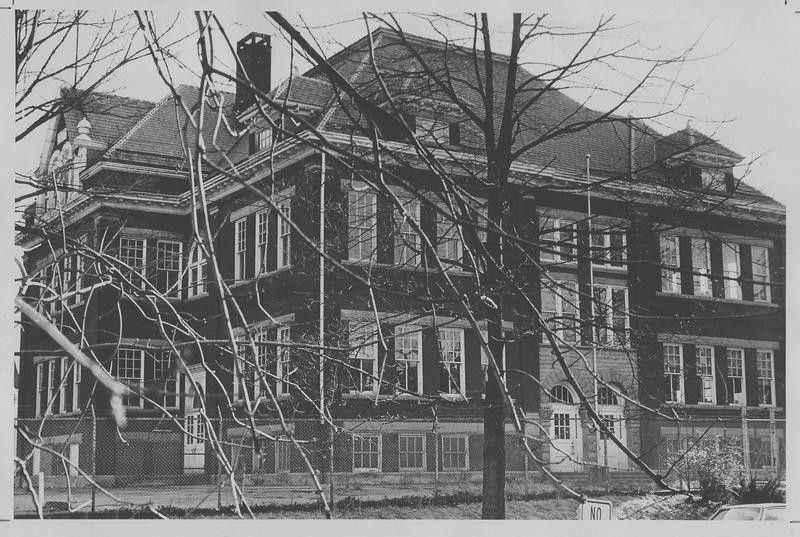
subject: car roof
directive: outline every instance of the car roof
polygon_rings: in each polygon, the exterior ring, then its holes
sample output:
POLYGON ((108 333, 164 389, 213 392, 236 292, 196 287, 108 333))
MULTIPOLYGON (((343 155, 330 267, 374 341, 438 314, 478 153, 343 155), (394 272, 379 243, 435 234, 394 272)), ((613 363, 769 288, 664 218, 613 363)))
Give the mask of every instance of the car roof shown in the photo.
POLYGON ((721 509, 741 508, 748 507, 757 507, 761 508, 776 507, 786 507, 786 503, 754 503, 750 504, 742 504, 730 505, 721 507, 721 509))

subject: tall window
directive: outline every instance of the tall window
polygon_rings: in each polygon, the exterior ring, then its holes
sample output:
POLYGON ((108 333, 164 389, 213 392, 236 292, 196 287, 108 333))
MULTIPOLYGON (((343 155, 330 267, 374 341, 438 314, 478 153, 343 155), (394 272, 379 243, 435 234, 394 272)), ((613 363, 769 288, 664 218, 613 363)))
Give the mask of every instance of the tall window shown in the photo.
POLYGON ((418 226, 420 223, 420 204, 418 200, 408 200, 403 202, 403 207, 405 214, 401 211, 397 210, 395 212, 396 229, 395 240, 395 264, 413 266, 418 266, 420 262, 419 254, 420 250, 420 237, 411 224, 412 219, 418 226))
POLYGON ((120 237, 120 247, 119 258, 122 263, 130 268, 129 272, 123 268, 123 272, 135 287, 140 288, 144 286, 144 278, 146 277, 145 266, 145 239, 140 238, 120 237))
POLYGON ((158 240, 156 252, 156 283, 159 291, 170 297, 178 297, 180 289, 182 243, 174 241, 158 240))
POLYGON ((273 138, 273 130, 271 126, 260 129, 255 132, 255 150, 258 151, 265 149, 271 146, 273 138))
POLYGON ((375 325, 361 322, 350 322, 348 331, 350 352, 349 386, 350 392, 373 392, 376 387, 374 380, 376 375, 378 358, 378 348, 375 325))
POLYGON ((246 263, 247 241, 247 232, 246 217, 234 221, 235 231, 235 235, 234 240, 235 244, 234 261, 234 281, 243 281, 246 277, 246 263))
POLYGON ((267 253, 268 231, 268 210, 263 210, 256 213, 256 244, 255 273, 257 276, 267 272, 267 253))
POLYGON ((399 467, 400 471, 409 470, 417 470, 424 471, 425 465, 425 439, 424 435, 409 435, 401 434, 399 437, 399 467))
POLYGON ((119 349, 117 353, 116 367, 116 377, 127 385, 131 391, 126 391, 122 398, 122 405, 129 407, 141 407, 143 402, 139 394, 142 388, 143 372, 141 351, 133 349, 119 349))
POLYGON ((152 353, 153 365, 153 379, 163 381, 159 384, 163 390, 162 394, 155 394, 151 397, 167 408, 178 407, 177 385, 177 381, 173 373, 173 353, 167 349, 163 351, 155 351, 152 353))
POLYGON ((679 240, 677 236, 663 235, 660 238, 661 277, 662 281, 661 288, 663 292, 672 293, 681 293, 681 287, 680 258, 679 244, 679 240))
POLYGON ((44 372, 45 362, 39 362, 36 367, 36 405, 35 412, 37 417, 42 415, 47 405, 46 387, 44 381, 44 372))
POLYGON ((72 410, 76 411, 80 410, 80 388, 82 380, 82 366, 78 362, 74 362, 73 367, 72 379, 73 383, 72 396, 72 410))
POLYGON ((722 253, 724 284, 725 298, 741 300, 742 296, 741 283, 739 279, 741 276, 739 254, 739 245, 735 243, 730 243, 722 242, 722 253))
POLYGON ((291 266, 291 230, 290 221, 292 217, 291 212, 291 200, 285 200, 277 205, 278 210, 280 214, 278 218, 278 233, 277 256, 277 269, 291 266))
MULTIPOLYGON (((563 341, 567 343, 578 343, 580 339, 578 316, 578 303, 577 282, 573 281, 560 281, 556 282, 542 281, 542 314, 549 328, 563 341)), ((547 342, 548 338, 542 333, 542 342, 547 342)))
POLYGON ((757 362, 758 404, 765 406, 775 406, 775 382, 773 354, 772 351, 764 350, 756 350, 757 362))
POLYGON ((459 233, 458 225, 450 216, 437 212, 436 220, 437 224, 437 255, 445 268, 456 268, 462 262, 462 242, 459 233))
POLYGON ((442 470, 466 470, 468 467, 467 452, 467 437, 462 435, 442 435, 442 470))
POLYGON ((290 341, 290 327, 280 327, 277 331, 277 340, 282 344, 277 346, 277 376, 281 379, 278 384, 277 393, 281 395, 290 393, 290 387, 289 380, 292 365, 291 360, 291 347, 287 345, 290 341))
POLYGON ((751 246, 752 267, 753 281, 753 293, 755 301, 766 302, 771 302, 770 275, 768 248, 759 246, 751 246))
POLYGON ((72 401, 71 398, 67 399, 67 388, 71 386, 71 370, 68 375, 68 360, 66 356, 60 357, 60 365, 61 379, 59 382, 59 396, 60 404, 58 410, 59 413, 70 412, 72 409, 71 405, 72 401))
POLYGON ((376 252, 376 216, 377 202, 375 193, 352 191, 349 194, 348 233, 348 259, 352 261, 369 261, 376 252))
POLYGON ((206 425, 201 414, 192 414, 185 416, 184 420, 185 426, 184 426, 186 434, 184 439, 186 444, 200 444, 204 443, 205 437, 205 427, 206 425))
POLYGON ((565 262, 575 262, 575 257, 576 239, 575 226, 574 222, 563 219, 555 219, 543 216, 541 227, 541 243, 540 258, 542 261, 565 262))
POLYGON ((420 328, 412 325, 406 325, 395 328, 394 353, 397 376, 397 386, 414 394, 420 392, 422 387, 421 347, 422 334, 420 328))
POLYGON ((438 328, 438 340, 440 356, 439 392, 449 394, 456 394, 463 393, 464 389, 464 333, 463 329, 449 328, 438 328))
POLYGON ((353 437, 353 467, 354 471, 380 471, 380 435, 372 434, 355 434, 353 437))
POLYGON ((591 236, 592 258, 593 264, 598 266, 617 267, 623 267, 626 259, 626 240, 624 232, 617 230, 602 230, 594 230, 591 236))
POLYGON ((710 275, 711 271, 710 250, 709 243, 706 239, 691 238, 692 259, 693 281, 694 295, 699 296, 711 296, 712 290, 710 275))
POLYGON ((48 362, 48 402, 51 402, 51 406, 49 407, 48 414, 57 414, 60 410, 60 402, 61 400, 59 387, 61 382, 61 377, 59 367, 59 360, 55 359, 48 362))
POLYGON ((699 387, 699 403, 716 404, 716 388, 714 358, 714 351, 713 347, 705 346, 696 346, 695 350, 696 358, 696 371, 699 387))
POLYGON ((629 327, 628 312, 628 293, 627 288, 601 285, 595 285, 593 305, 595 315, 595 333, 596 341, 603 345, 623 346, 627 344, 629 327))
POLYGON ((745 406, 746 402, 746 391, 744 363, 744 353, 742 349, 735 349, 729 348, 726 350, 727 366, 726 384, 727 400, 728 404, 745 406))
POLYGON ((675 344, 663 344, 665 391, 664 397, 665 402, 676 403, 684 403, 683 374, 683 367, 682 346, 675 344))
POLYGON ((195 243, 190 252, 188 270, 188 282, 187 295, 189 298, 203 294, 207 292, 208 268, 207 260, 203 251, 199 244, 195 243))

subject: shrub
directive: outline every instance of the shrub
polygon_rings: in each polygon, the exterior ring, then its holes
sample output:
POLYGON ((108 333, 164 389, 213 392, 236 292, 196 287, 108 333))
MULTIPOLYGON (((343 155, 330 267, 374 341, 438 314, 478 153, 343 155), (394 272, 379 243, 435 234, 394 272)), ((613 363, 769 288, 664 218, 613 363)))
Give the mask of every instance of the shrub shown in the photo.
POLYGON ((759 483, 754 477, 749 480, 742 480, 739 486, 734 490, 735 503, 781 503, 785 502, 785 490, 780 480, 775 478, 759 483))
POLYGON ((687 453, 686 462, 696 476, 702 501, 706 503, 717 502, 729 503, 734 497, 735 491, 746 477, 741 448, 735 439, 719 436, 702 440, 687 453))

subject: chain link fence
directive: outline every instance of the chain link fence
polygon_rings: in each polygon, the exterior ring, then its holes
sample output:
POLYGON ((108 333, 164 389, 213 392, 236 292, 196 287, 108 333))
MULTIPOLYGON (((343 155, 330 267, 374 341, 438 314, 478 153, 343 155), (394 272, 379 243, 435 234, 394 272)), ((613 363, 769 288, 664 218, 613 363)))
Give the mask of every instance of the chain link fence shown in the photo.
MULTIPOLYGON (((453 495, 478 497, 482 491, 484 434, 482 424, 473 419, 376 421, 370 420, 337 420, 334 427, 316 420, 292 420, 284 426, 273 420, 238 421, 189 415, 176 421, 168 418, 129 418, 125 429, 118 429, 111 418, 52 418, 18 421, 15 513, 36 513, 36 500, 48 511, 99 510, 140 505, 171 506, 186 510, 217 509, 245 501, 251 506, 269 506, 276 509, 312 505, 319 501, 320 490, 332 501, 380 501, 393 498, 453 495)), ((642 433, 652 441, 642 441, 643 459, 661 472, 671 468, 668 481, 681 485, 694 480, 694 470, 680 459, 697 441, 722 436, 740 441, 754 476, 761 478, 785 475, 785 420, 779 419, 716 420, 710 423, 688 420, 675 421, 642 417, 642 433)), ((653 489, 653 483, 630 463, 618 469, 586 461, 602 457, 591 451, 609 440, 600 439, 583 423, 583 452, 568 472, 556 474, 575 489, 596 493, 653 489)), ((510 499, 559 492, 524 451, 518 433, 507 423, 505 442, 506 464, 506 494, 510 499)), ((539 428, 530 427, 530 443, 536 455, 556 471, 571 454, 558 451, 539 428)))

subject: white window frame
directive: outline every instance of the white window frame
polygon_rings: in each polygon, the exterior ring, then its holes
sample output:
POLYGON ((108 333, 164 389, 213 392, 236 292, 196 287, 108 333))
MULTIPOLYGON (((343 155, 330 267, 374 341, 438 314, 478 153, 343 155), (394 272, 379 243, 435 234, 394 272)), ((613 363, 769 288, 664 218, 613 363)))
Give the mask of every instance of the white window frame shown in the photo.
POLYGON ((247 237, 247 217, 243 217, 233 222, 234 228, 234 282, 244 281, 246 277, 247 237))
MULTIPOLYGON (((685 404, 684 368, 683 345, 674 343, 662 343, 662 353, 664 365, 664 369, 665 381, 668 376, 678 377, 679 393, 679 398, 675 398, 674 390, 670 390, 670 394, 665 394, 664 403, 685 404), (668 354, 667 348, 677 348, 678 352, 677 356, 678 360, 678 371, 671 371, 667 368, 675 366, 668 366, 667 357, 675 354, 668 354)), ((670 387, 675 386, 670 381, 670 387)))
POLYGON ((376 256, 377 250, 377 197, 374 192, 368 191, 353 190, 348 193, 348 260, 358 262, 371 261, 376 256))
POLYGON ((187 269, 188 277, 187 298, 191 298, 204 295, 208 292, 208 264, 203 250, 199 243, 195 242, 190 250, 187 269))
POLYGON ((48 361, 48 387, 47 391, 48 395, 47 400, 47 410, 46 414, 50 415, 59 413, 60 408, 55 408, 54 397, 58 391, 59 396, 59 406, 60 404, 60 379, 56 378, 56 377, 61 375, 56 375, 55 370, 59 365, 60 359, 52 359, 48 361))
POLYGON ((258 152, 267 148, 272 145, 273 137, 273 129, 271 126, 267 126, 267 127, 259 129, 255 131, 255 152, 258 152))
POLYGON ((72 396, 73 400, 72 409, 74 413, 80 410, 80 389, 82 378, 82 368, 81 364, 76 361, 73 364, 73 377, 72 375, 73 385, 72 396))
POLYGON ((36 417, 42 416, 44 410, 42 407, 43 398, 46 391, 46 387, 44 384, 44 369, 46 362, 39 362, 36 366, 36 390, 35 413, 36 417))
POLYGON ((58 359, 60 367, 59 393, 59 414, 64 414, 66 411, 66 390, 67 386, 66 377, 66 373, 68 364, 68 360, 66 356, 63 356, 58 359))
POLYGON ((544 215, 540 217, 541 221, 540 230, 540 244, 552 252, 540 251, 540 260, 545 262, 568 263, 576 263, 577 235, 576 223, 572 220, 563 218, 551 218, 544 215))
POLYGON ((349 389, 349 393, 357 394, 362 393, 372 394, 379 389, 377 380, 379 359, 378 352, 377 329, 374 322, 356 321, 350 321, 348 325, 348 346, 350 350, 348 360, 352 366, 357 367, 360 371, 350 369, 347 373, 351 379, 356 380, 357 386, 349 389), (372 375, 364 374, 364 362, 372 362, 372 375), (367 382, 371 385, 371 389, 363 389, 367 382))
MULTIPOLYGON (((144 351, 122 347, 118 349, 115 358, 115 366, 114 371, 116 379, 125 381, 129 385, 133 386, 134 393, 129 393, 126 391, 122 398, 122 404, 127 408, 143 408, 144 404, 144 399, 141 393, 144 380, 144 351), (138 377, 120 375, 120 353, 127 353, 129 352, 136 356, 135 361, 138 362, 139 376, 138 377), (138 399, 138 404, 130 404, 132 398, 138 399), (138 381, 138 391, 135 389, 138 381)), ((129 361, 134 362, 129 356, 123 359, 129 361)), ((128 368, 126 363, 126 373, 128 368)))
POLYGON ((740 348, 726 348, 726 387, 727 397, 732 400, 725 403, 732 406, 747 406, 747 393, 744 349, 740 348), (736 402, 734 384, 730 379, 740 379, 741 385, 741 391, 740 402, 736 402), (741 369, 741 375, 732 375, 731 370, 732 361, 739 361, 737 369, 741 369))
MULTIPOLYGON (((290 346, 282 345, 276 345, 276 375, 279 379, 276 386, 276 395, 286 395, 290 394, 290 386, 289 377, 291 373, 292 363, 291 358, 292 354, 290 346)), ((289 343, 291 340, 291 332, 289 326, 277 328, 277 340, 281 343, 289 343)))
POLYGON ((450 370, 447 364, 454 364, 459 366, 459 384, 456 390, 454 390, 452 374, 447 376, 448 384, 448 391, 441 391, 442 379, 439 380, 439 392, 448 395, 460 395, 465 393, 465 364, 464 329, 460 328, 437 327, 437 339, 439 351, 439 376, 444 375, 445 369, 450 370), (457 356, 458 360, 453 360, 447 359, 449 355, 457 356), (452 348, 446 347, 452 343, 452 348))
POLYGON ((753 286, 753 300, 757 302, 764 302, 768 303, 772 301, 771 290, 769 256, 769 248, 762 246, 757 246, 753 245, 751 248, 751 255, 753 286), (757 261, 759 256, 757 252, 763 253, 763 264, 757 261))
MULTIPOLYGON (((422 328, 416 325, 400 325, 395 328, 394 351, 395 364, 399 366, 399 362, 405 363, 416 362, 417 371, 416 376, 417 388, 416 393, 422 393, 423 389, 422 370, 422 328), (414 360, 405 357, 416 351, 416 359, 414 360), (413 349, 413 345, 406 346, 405 344, 414 341, 417 349, 413 349)), ((407 376, 406 374, 408 370, 406 365, 403 370, 404 380, 407 381, 401 384, 399 381, 401 374, 398 367, 398 385, 410 392, 414 392, 408 388, 407 376)), ((401 395, 407 392, 400 392, 401 395)))
POLYGON ((255 265, 254 274, 257 276, 268 273, 267 264, 268 247, 269 217, 269 211, 265 209, 255 213, 255 265))
POLYGON ((597 291, 602 290, 605 295, 603 302, 604 309, 602 322, 604 326, 594 326, 594 332, 593 336, 597 342, 604 346, 617 347, 622 347, 626 346, 629 340, 630 326, 629 303, 629 295, 627 287, 610 285, 599 285, 595 284, 592 302, 593 319, 597 319, 601 316, 597 313, 598 304, 599 300, 597 296, 597 291), (620 315, 614 308, 614 292, 624 292, 624 334, 623 341, 620 341, 620 334, 616 332, 615 322, 620 315))
POLYGON ((353 433, 353 447, 352 452, 353 458, 352 463, 354 472, 380 472, 382 468, 382 435, 378 433, 353 433), (370 464, 372 455, 377 455, 377 466, 363 466, 365 456, 370 457, 370 464), (370 447, 372 446, 371 439, 377 439, 376 446, 377 450, 376 454, 372 451, 364 451, 364 442, 367 441, 370 447), (360 456, 361 467, 356 465, 357 456, 360 456), (357 450, 356 441, 360 444, 357 450))
POLYGON ((465 471, 469 469, 469 439, 468 435, 462 434, 441 434, 441 465, 442 471, 465 471), (453 456, 459 457, 459 451, 455 451, 451 448, 454 446, 450 442, 454 441, 463 440, 464 444, 464 465, 459 466, 451 465, 445 465, 446 457, 449 457, 448 462, 452 462, 453 456))
MULTIPOLYGON (((559 280, 554 282, 542 280, 542 304, 544 304, 544 292, 553 293, 555 304, 555 311, 542 309, 542 315, 546 322, 550 320, 558 324, 549 328, 565 343, 576 345, 581 344, 580 321, 580 313, 578 287, 577 280, 559 280), (574 320, 574 328, 568 327, 566 322, 568 318, 574 320), (567 312, 567 308, 574 308, 574 311, 567 312), (552 313, 552 317, 547 316, 552 313)), ((549 343, 543 331, 540 339, 540 343, 549 343)))
POLYGON ((426 434, 412 434, 402 433, 398 435, 398 468, 400 472, 404 472, 427 471, 426 434), (402 464, 404 454, 407 459, 421 454, 421 466, 405 466, 402 464), (410 451, 407 444, 404 451, 403 440, 421 440, 421 451, 410 451))
POLYGON ((420 265, 421 253, 421 242, 420 237, 416 230, 411 225, 410 220, 415 221, 419 227, 420 223, 420 202, 416 199, 402 200, 404 212, 399 209, 395 209, 395 233, 394 264, 412 267, 416 267, 420 265))
POLYGON ((127 278, 133 282, 135 288, 145 288, 145 281, 148 276, 146 268, 147 266, 147 239, 141 236, 127 235, 120 236, 120 251, 119 260, 132 269, 127 278), (137 247, 127 246, 123 246, 123 240, 126 244, 129 242, 141 242, 141 263, 138 265, 129 263, 135 259, 126 255, 123 259, 122 253, 124 248, 127 251, 131 250, 136 251, 140 249, 137 247), (138 278, 139 285, 135 284, 138 278), (138 272, 140 276, 136 274, 138 272))
POLYGON ((276 269, 279 269, 291 266, 291 227, 289 222, 292 218, 291 205, 291 199, 287 199, 277 203, 278 217, 277 226, 278 230, 277 243, 277 250, 276 269))
POLYGON ((463 259, 463 247, 459 225, 453 220, 448 220, 445 214, 441 211, 449 211, 449 208, 440 207, 436 214, 436 253, 446 270, 460 270, 463 259))
POLYGON ((691 238, 693 290, 694 296, 712 296, 710 243, 708 240, 701 238, 691 238), (705 266, 700 266, 701 262, 705 266))
POLYGON ((184 440, 185 444, 189 445, 194 444, 203 444, 205 441, 205 422, 202 415, 199 413, 185 414, 184 421, 185 436, 184 440))
POLYGON ((590 237, 592 254, 591 257, 593 266, 606 268, 619 269, 624 268, 627 260, 627 240, 626 233, 620 229, 613 228, 607 229, 593 230, 590 237), (611 259, 614 252, 611 238, 613 234, 621 237, 622 241, 620 254, 622 259, 611 259), (601 239, 601 243, 595 242, 599 238, 601 239), (602 252, 602 256, 597 255, 602 252))
POLYGON ((756 356, 757 383, 758 391, 758 403, 760 407, 776 407, 776 386, 774 360, 774 353, 770 350, 756 349, 756 356), (768 380, 770 389, 770 402, 762 402, 764 391, 762 388, 762 383, 768 380), (768 365, 768 377, 764 373, 765 369, 761 366, 768 365), (766 358, 766 362, 762 362, 762 358, 766 358))
POLYGON ((181 280, 183 272, 182 260, 183 254, 183 245, 180 241, 161 239, 157 239, 156 246, 156 284, 158 281, 161 273, 173 273, 175 280, 171 285, 168 277, 166 289, 160 290, 166 297, 176 298, 180 297, 181 285, 181 280), (172 247, 177 246, 177 252, 170 252, 171 260, 166 257, 167 250, 161 247, 169 245, 172 247), (165 266, 167 261, 177 262, 177 268, 169 267, 165 266))
POLYGON ((680 249, 680 241, 678 236, 665 234, 659 237, 660 250, 661 276, 661 291, 665 293, 681 294, 680 249), (672 249, 674 247, 674 262, 673 260, 672 249))
POLYGON ((742 300, 742 285, 739 279, 741 276, 740 245, 736 243, 726 242, 722 242, 722 255, 724 286, 724 295, 726 299, 737 300, 742 300))
POLYGON ((696 369, 696 375, 700 384, 699 386, 698 403, 714 405, 717 403, 716 399, 716 360, 714 346, 698 345, 695 347, 696 369), (705 383, 707 379, 710 383, 710 401, 705 401, 705 383), (706 371, 706 365, 701 362, 706 358, 710 359, 706 371))

